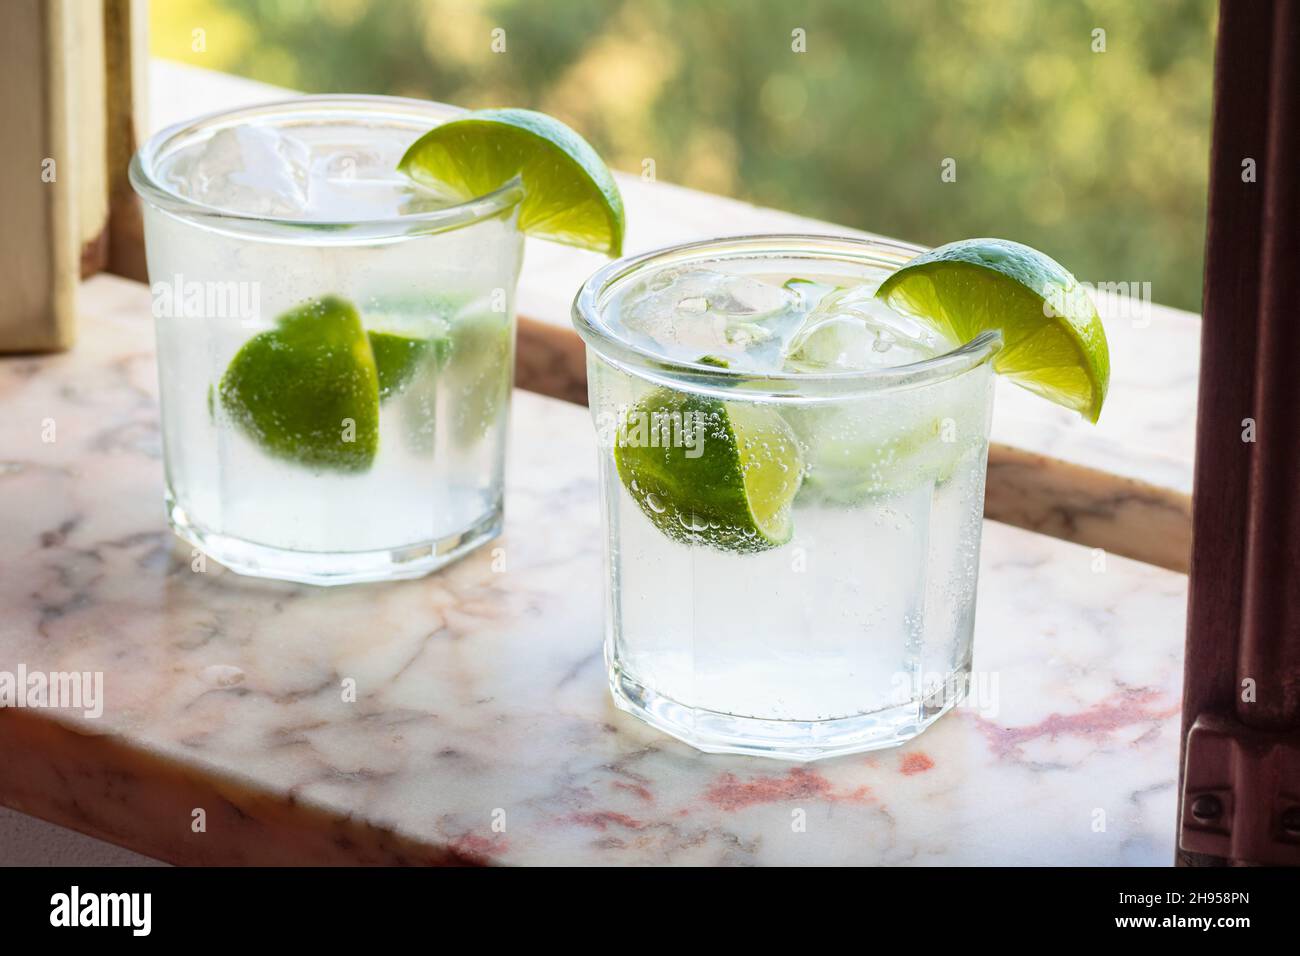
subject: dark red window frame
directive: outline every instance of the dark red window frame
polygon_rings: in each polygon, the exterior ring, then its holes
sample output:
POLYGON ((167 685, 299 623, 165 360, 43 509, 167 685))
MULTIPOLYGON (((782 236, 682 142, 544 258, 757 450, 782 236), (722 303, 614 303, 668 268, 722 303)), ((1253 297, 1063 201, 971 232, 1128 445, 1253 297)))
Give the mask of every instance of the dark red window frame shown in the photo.
POLYGON ((1191 561, 1183 707, 1178 860, 1179 865, 1300 864, 1300 191, 1300 3, 1293 0, 1227 0, 1221 3, 1216 58, 1191 561))

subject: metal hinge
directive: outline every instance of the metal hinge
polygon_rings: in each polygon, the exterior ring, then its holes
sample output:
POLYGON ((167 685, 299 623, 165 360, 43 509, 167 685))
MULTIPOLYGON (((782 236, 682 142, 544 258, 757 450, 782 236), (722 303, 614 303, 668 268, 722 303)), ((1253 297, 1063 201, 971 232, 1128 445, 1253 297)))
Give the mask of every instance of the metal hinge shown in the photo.
POLYGON ((1300 734, 1252 729, 1230 718, 1204 714, 1197 717, 1188 735, 1179 845, 1183 851, 1205 854, 1243 863, 1266 865, 1300 865, 1300 734))

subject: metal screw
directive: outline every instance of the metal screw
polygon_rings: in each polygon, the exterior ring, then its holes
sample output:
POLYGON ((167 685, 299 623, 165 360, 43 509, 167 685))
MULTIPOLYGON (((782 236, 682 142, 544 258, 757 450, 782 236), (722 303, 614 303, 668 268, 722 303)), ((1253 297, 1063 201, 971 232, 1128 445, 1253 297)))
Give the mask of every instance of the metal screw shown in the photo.
MULTIPOLYGON (((1208 822, 1218 819, 1223 811, 1223 805, 1219 798, 1211 794, 1201 794, 1194 799, 1191 808, 1192 816, 1199 821, 1208 822)), ((1298 814, 1296 823, 1300 823, 1300 814, 1298 814)))
POLYGON ((1300 837, 1300 806, 1294 806, 1283 812, 1280 822, 1282 830, 1289 836, 1300 837))

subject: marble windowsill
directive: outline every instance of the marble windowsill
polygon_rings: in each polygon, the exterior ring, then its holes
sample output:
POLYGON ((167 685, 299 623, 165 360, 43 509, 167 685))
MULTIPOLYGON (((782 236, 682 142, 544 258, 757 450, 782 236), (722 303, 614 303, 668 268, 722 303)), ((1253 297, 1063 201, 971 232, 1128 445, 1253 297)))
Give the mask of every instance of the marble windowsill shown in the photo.
POLYGON ((164 525, 153 343, 147 288, 101 276, 83 288, 81 344, 65 356, 0 359, 0 483, 6 526, 0 541, 0 670, 103 671, 107 706, 98 720, 50 710, 0 710, 0 803, 169 861, 188 863, 587 863, 1164 864, 1172 861, 1185 576, 1111 556, 1100 570, 1087 548, 990 522, 985 530, 974 666, 999 689, 997 712, 955 711, 907 748, 800 767, 749 758, 704 756, 613 710, 601 664, 600 547, 592 428, 584 409, 521 392, 515 402, 502 572, 481 552, 424 581, 327 591, 244 579, 214 567, 197 574, 164 525), (356 679, 358 701, 342 702, 340 680, 356 679), (206 833, 191 829, 194 809, 205 810, 206 833), (41 441, 51 419, 57 440, 41 441))

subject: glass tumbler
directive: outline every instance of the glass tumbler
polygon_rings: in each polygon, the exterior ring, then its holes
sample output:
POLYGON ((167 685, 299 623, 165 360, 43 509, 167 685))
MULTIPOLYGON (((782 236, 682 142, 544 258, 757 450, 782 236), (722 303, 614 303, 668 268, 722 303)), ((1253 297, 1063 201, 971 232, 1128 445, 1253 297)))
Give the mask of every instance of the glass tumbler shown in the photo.
POLYGON ((990 361, 1001 341, 996 331, 916 363, 852 371, 742 371, 720 362, 680 361, 627 334, 611 319, 622 297, 632 288, 665 288, 692 269, 724 270, 780 282, 806 276, 839 287, 878 282, 921 250, 879 241, 774 234, 696 243, 613 262, 592 275, 574 301, 574 323, 587 345, 590 408, 598 435, 605 552, 605 658, 615 704, 657 728, 704 751, 744 753, 803 760, 897 745, 915 736, 964 697, 969 682, 993 379, 990 361), (790 538, 757 543, 729 532, 724 521, 674 506, 673 496, 730 502, 727 470, 689 462, 701 440, 705 463, 721 422, 763 424, 798 448, 784 454, 802 470, 802 483, 789 508, 790 538), (619 449, 649 444, 653 450, 633 460, 619 449), (649 462, 638 474, 628 461, 649 462))
POLYGON ((515 339, 515 292, 524 246, 516 221, 522 190, 517 181, 468 202, 452 202, 416 188, 396 172, 397 161, 415 138, 461 112, 439 104, 389 97, 315 95, 203 117, 158 133, 133 157, 130 180, 142 199, 148 270, 154 296, 167 514, 177 535, 239 573, 324 585, 418 576, 442 566, 497 535, 502 523, 502 480, 515 339))

